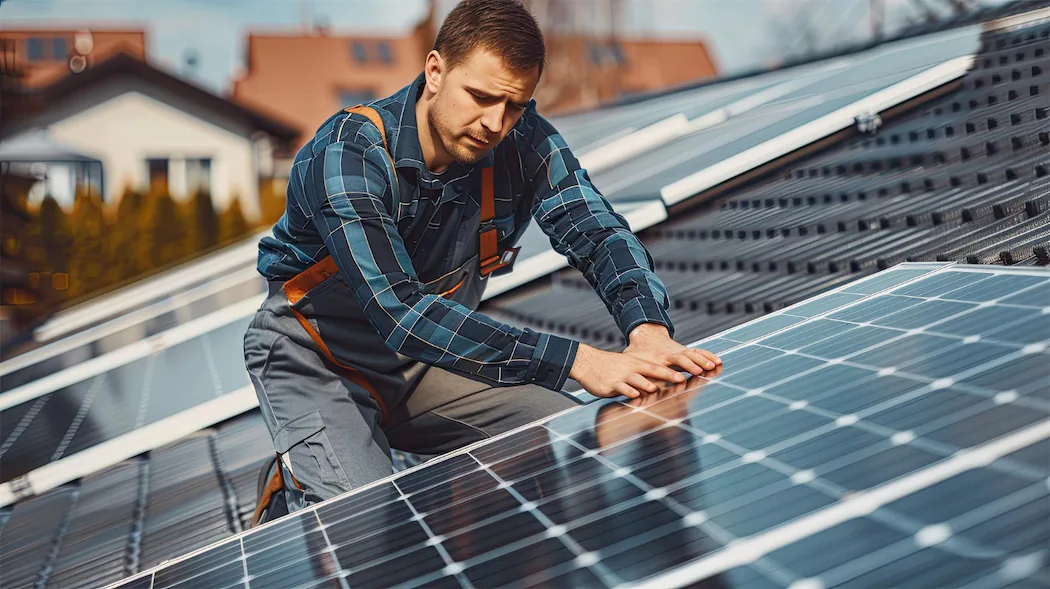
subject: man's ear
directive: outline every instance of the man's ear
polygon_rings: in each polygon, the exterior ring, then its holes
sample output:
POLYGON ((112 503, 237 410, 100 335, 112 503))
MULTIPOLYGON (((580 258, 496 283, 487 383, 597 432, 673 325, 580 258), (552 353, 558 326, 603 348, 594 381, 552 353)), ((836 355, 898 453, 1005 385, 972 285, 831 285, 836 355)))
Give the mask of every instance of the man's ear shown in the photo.
POLYGON ((428 54, 425 61, 424 70, 425 82, 427 90, 434 94, 438 92, 442 81, 445 70, 445 64, 443 58, 436 50, 432 50, 428 54))

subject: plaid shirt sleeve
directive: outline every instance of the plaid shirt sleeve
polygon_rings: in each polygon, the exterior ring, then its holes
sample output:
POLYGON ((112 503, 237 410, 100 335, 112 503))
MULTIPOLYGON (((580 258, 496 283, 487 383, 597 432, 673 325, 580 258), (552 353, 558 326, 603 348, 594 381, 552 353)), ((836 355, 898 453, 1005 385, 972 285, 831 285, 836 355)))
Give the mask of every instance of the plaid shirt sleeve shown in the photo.
POLYGON ((515 130, 526 178, 531 180, 536 200, 532 213, 541 228, 550 238, 553 247, 584 275, 608 309, 626 339, 634 328, 643 323, 663 324, 674 337, 674 327, 667 313, 669 297, 665 286, 655 273, 651 256, 630 229, 625 219, 615 211, 595 187, 556 129, 530 106, 529 111, 515 130))
POLYGON ((390 213, 396 189, 388 180, 396 177, 377 129, 369 125, 361 125, 353 137, 339 137, 313 158, 305 174, 301 195, 308 204, 314 224, 368 319, 390 348, 415 360, 474 377, 497 386, 531 383, 559 391, 568 377, 579 343, 567 338, 509 326, 438 295, 426 294, 390 213))

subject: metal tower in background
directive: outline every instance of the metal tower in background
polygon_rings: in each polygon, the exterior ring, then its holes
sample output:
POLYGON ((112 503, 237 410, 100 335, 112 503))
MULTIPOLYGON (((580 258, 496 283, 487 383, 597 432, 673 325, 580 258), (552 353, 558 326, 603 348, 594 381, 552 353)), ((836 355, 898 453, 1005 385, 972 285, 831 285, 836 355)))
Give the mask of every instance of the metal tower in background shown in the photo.
POLYGON ((900 13, 900 19, 904 27, 925 23, 931 24, 964 16, 981 9, 988 3, 981 0, 869 0, 869 9, 872 39, 877 41, 886 38, 887 20, 886 16, 887 4, 890 4, 895 12, 900 13))

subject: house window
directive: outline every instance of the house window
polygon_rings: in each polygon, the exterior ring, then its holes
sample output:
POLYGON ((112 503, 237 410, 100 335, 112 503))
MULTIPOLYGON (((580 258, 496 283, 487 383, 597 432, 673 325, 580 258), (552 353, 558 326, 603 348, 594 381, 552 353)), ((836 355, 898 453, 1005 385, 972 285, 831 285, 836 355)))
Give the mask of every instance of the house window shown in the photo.
POLYGON ((57 37, 52 39, 52 52, 51 56, 53 59, 58 61, 65 60, 68 54, 68 47, 67 40, 63 37, 57 37))
POLYGON ((377 48, 379 59, 385 64, 391 64, 393 61, 391 50, 389 43, 385 41, 379 41, 377 48))
POLYGON ((363 89, 354 90, 341 90, 339 93, 339 99, 342 106, 354 106, 360 104, 364 104, 374 100, 376 97, 374 91, 363 89))
POLYGON ((353 41, 352 45, 352 49, 355 60, 359 63, 366 63, 368 60, 367 49, 362 41, 353 41))
POLYGON ((26 39, 26 52, 28 61, 42 61, 44 57, 44 43, 42 38, 34 37, 26 39))
POLYGON ((591 63, 597 65, 601 65, 603 61, 604 57, 603 47, 594 43, 588 43, 589 57, 591 63))
POLYGON ((188 159, 185 161, 186 177, 186 186, 187 194, 193 195, 198 192, 211 193, 211 158, 201 158, 199 159, 188 159))
POLYGON ((147 160, 147 178, 150 191, 156 193, 167 193, 169 189, 169 177, 168 168, 169 160, 166 158, 151 158, 147 160))

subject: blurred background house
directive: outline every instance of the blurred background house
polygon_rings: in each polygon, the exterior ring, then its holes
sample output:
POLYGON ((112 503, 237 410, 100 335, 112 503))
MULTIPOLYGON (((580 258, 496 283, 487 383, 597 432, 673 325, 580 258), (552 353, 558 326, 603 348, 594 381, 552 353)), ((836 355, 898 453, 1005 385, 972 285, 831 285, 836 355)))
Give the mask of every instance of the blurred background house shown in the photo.
POLYGON ((217 208, 226 209, 233 198, 239 198, 245 215, 255 222, 259 216, 258 177, 272 174, 275 151, 287 152, 298 131, 239 104, 209 93, 128 53, 118 53, 83 70, 80 74, 68 75, 32 93, 42 109, 36 115, 11 122, 8 136, 0 147, 0 159, 14 172, 41 178, 29 192, 30 203, 39 203, 47 193, 65 207, 71 207, 78 187, 99 193, 105 202, 117 204, 125 188, 165 191, 177 200, 184 200, 197 191, 209 192, 217 208))

